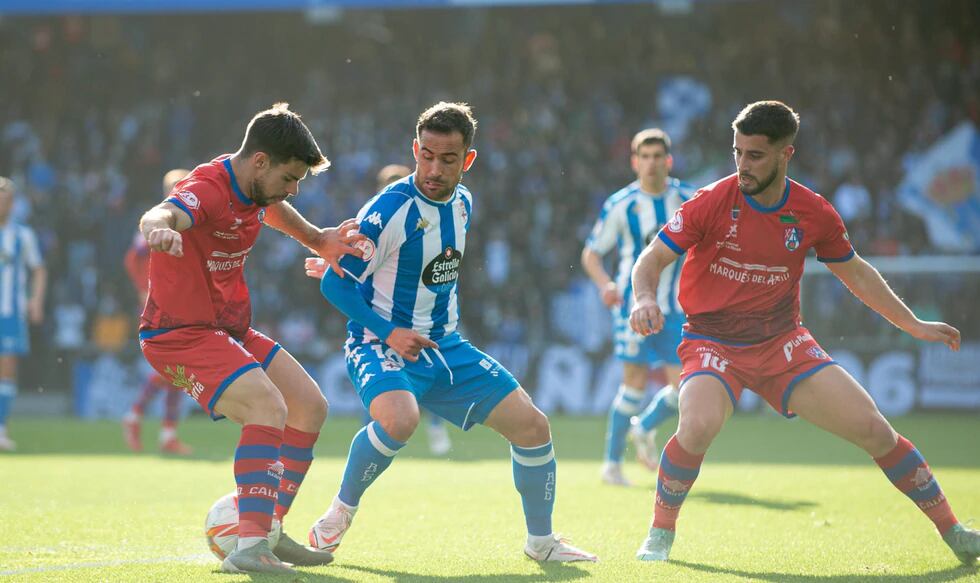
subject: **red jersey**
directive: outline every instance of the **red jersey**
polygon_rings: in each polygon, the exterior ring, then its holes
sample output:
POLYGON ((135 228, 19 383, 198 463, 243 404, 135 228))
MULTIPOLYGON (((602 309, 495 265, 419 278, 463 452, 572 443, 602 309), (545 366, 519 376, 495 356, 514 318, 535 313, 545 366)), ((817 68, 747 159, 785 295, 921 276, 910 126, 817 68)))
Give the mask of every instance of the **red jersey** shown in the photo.
POLYGON ((137 233, 132 244, 125 255, 124 260, 124 266, 136 290, 140 294, 144 294, 148 292, 149 261, 150 251, 145 239, 140 233, 137 233))
POLYGON ((792 330, 801 324, 799 312, 799 285, 808 248, 814 248, 820 262, 844 262, 855 255, 841 218, 829 202, 809 189, 787 178, 783 198, 774 207, 764 207, 738 189, 738 176, 734 174, 698 191, 693 198, 684 204, 657 236, 678 254, 687 252, 680 280, 679 300, 688 320, 684 334, 707 336, 731 342, 755 344, 792 330))
POLYGON ((181 233, 184 257, 177 257, 161 252, 151 252, 149 272, 149 296, 139 324, 141 331, 194 326, 205 326, 225 330, 234 337, 242 338, 250 326, 251 306, 249 293, 244 276, 244 264, 261 228, 266 210, 253 203, 241 190, 235 178, 228 154, 198 167, 176 185, 166 201, 178 206, 192 218, 192 226, 181 233))

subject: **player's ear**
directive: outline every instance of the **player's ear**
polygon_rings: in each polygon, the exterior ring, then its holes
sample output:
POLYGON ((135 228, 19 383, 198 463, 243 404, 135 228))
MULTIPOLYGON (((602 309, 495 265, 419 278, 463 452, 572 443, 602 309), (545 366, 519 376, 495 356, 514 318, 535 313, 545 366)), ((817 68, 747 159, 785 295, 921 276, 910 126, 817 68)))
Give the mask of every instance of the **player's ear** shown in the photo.
POLYGON ((668 174, 672 169, 673 163, 673 158, 671 154, 667 154, 666 159, 666 169, 668 170, 668 174))
POLYGON ((787 163, 793 156, 795 152, 795 148, 793 144, 789 144, 784 147, 783 152, 784 158, 787 163))
POLYGON ((634 173, 638 172, 638 157, 636 153, 632 153, 630 157, 630 160, 631 168, 634 173))
POLYGON ((269 166, 271 161, 266 153, 261 151, 255 151, 251 157, 252 163, 254 167, 261 170, 265 169, 269 166))
POLYGON ((471 148, 466 154, 464 158, 463 168, 463 172, 468 171, 474 162, 477 156, 477 150, 471 148))
POLYGON ((419 157, 419 153, 420 147, 418 139, 416 138, 417 139, 413 139, 413 143, 412 147, 413 151, 413 156, 417 163, 419 157))

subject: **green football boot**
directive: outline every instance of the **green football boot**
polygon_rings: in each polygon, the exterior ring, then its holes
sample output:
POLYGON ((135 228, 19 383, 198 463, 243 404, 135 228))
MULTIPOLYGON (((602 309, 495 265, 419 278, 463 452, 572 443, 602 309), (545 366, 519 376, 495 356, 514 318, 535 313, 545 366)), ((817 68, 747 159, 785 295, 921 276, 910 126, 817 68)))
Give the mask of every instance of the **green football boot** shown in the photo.
POLYGON ((313 549, 300 544, 282 532, 280 536, 277 544, 272 551, 282 561, 301 566, 309 566, 328 565, 335 559, 330 551, 313 549))
POLYGON ((221 567, 222 571, 231 573, 252 572, 279 574, 298 574, 288 564, 284 563, 271 552, 267 540, 263 540, 258 543, 245 549, 232 552, 223 561, 221 567))
POLYGON ((643 543, 636 553, 637 559, 643 561, 667 561, 671 550, 675 535, 675 532, 670 530, 652 527, 643 543))
POLYGON ((980 531, 973 530, 958 523, 950 528, 942 538, 951 549, 960 561, 965 565, 974 565, 980 553, 980 531))

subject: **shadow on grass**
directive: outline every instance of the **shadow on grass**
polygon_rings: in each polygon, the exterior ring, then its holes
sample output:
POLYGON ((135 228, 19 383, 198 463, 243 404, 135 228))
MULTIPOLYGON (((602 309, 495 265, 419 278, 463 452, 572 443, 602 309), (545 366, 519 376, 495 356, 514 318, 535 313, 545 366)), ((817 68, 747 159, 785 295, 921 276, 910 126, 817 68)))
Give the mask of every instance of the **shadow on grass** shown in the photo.
POLYGON ((862 573, 831 575, 804 575, 788 573, 749 571, 681 561, 671 561, 671 564, 687 568, 691 570, 718 576, 725 575, 738 577, 754 581, 768 581, 776 583, 810 583, 854 581, 895 582, 941 582, 959 580, 978 573, 978 568, 959 565, 941 570, 915 575, 890 575, 886 574, 862 573))
MULTIPOLYGON (((398 582, 443 583, 453 581, 461 581, 474 583, 511 582, 519 583, 545 580, 552 581, 568 581, 588 578, 590 573, 570 564, 546 563, 538 565, 542 572, 533 574, 509 574, 425 575, 388 569, 348 564, 326 567, 331 571, 342 570, 353 571, 352 578, 346 577, 342 574, 337 575, 305 571, 300 567, 297 575, 278 575, 251 573, 243 573, 254 581, 325 582, 332 583, 358 581, 364 578, 357 574, 381 576, 398 582)), ((214 573, 221 576, 220 570, 214 573)))
POLYGON ((688 497, 694 498, 716 504, 729 505, 733 505, 756 506, 772 510, 776 510, 791 511, 810 508, 817 506, 814 502, 803 500, 787 501, 783 500, 763 499, 754 498, 749 496, 727 492, 711 491, 703 491, 693 490, 688 497))

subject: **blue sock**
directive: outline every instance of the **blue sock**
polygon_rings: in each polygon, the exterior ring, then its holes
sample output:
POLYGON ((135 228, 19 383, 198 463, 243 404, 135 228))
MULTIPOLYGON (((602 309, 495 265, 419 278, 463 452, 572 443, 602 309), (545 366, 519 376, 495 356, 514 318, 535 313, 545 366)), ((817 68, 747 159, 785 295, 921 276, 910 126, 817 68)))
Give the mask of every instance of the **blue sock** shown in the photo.
POLYGON ((552 533, 552 514, 554 505, 556 465, 551 441, 541 446, 524 448, 511 444, 512 463, 515 486, 521 496, 528 533, 535 536, 545 536, 552 533))
POLYGON ((16 387, 14 383, 9 381, 0 381, 0 427, 6 426, 13 400, 16 393, 16 387))
POLYGON ((672 385, 667 385, 658 391, 649 405, 640 416, 639 422, 644 431, 648 432, 655 428, 663 422, 677 414, 678 409, 677 404, 677 394, 672 385))
POLYGON ((630 419, 639 412, 644 395, 643 389, 636 389, 621 384, 619 391, 610 408, 607 425, 605 461, 609 462, 618 463, 622 462, 625 445, 626 435, 630 426, 630 419))
POLYGON ((373 421, 373 419, 370 414, 369 409, 365 408, 362 413, 361 418, 362 426, 365 426, 373 421))
POLYGON ((394 439, 387 434, 378 422, 372 421, 357 433, 352 442, 338 497, 343 502, 351 506, 357 506, 363 493, 390 464, 397 453, 405 444, 394 439))

